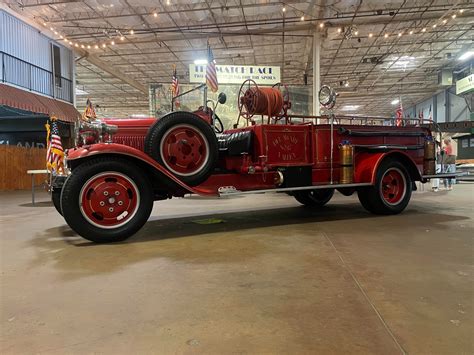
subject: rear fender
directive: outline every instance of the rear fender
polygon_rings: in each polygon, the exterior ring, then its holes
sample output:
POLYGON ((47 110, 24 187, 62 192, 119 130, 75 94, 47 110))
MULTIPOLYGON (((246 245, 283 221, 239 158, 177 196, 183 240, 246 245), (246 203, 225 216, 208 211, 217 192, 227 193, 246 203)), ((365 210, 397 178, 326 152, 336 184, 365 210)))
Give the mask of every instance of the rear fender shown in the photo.
POLYGON ((164 179, 180 187, 189 193, 192 193, 204 195, 210 195, 215 194, 210 191, 197 189, 189 186, 181 181, 170 173, 162 166, 149 156, 142 151, 126 145, 111 143, 99 143, 93 145, 70 149, 67 154, 67 158, 69 165, 73 167, 85 160, 92 157, 105 155, 122 156, 145 164, 149 168, 158 173, 164 179))
POLYGON ((409 173, 412 180, 415 181, 421 181, 421 174, 419 169, 413 159, 405 153, 401 151, 393 151, 389 152, 372 153, 364 152, 356 154, 355 159, 355 165, 354 180, 359 183, 368 182, 375 184, 376 177, 376 173, 380 164, 384 159, 391 158, 395 159, 403 163, 409 173))

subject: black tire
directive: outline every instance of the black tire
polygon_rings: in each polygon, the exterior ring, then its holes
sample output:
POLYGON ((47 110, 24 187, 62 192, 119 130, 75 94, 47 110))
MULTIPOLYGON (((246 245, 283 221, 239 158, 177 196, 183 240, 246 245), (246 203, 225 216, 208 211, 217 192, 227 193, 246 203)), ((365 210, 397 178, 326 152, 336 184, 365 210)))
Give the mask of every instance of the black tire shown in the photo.
POLYGON ((58 213, 62 215, 61 204, 61 193, 62 189, 53 189, 51 193, 51 198, 54 206, 58 213))
POLYGON ((294 191, 293 195, 297 201, 307 207, 316 208, 321 207, 328 203, 333 196, 334 192, 334 189, 317 189, 313 190, 306 190, 294 191))
POLYGON ((191 186, 196 186, 203 182, 209 177, 217 163, 218 159, 218 144, 216 135, 212 127, 196 115, 188 112, 173 112, 158 120, 154 125, 150 127, 145 140, 145 152, 162 165, 176 177, 185 183, 191 186), (184 127, 191 126, 195 133, 201 134, 207 144, 207 149, 204 162, 198 166, 196 173, 186 173, 177 171, 164 159, 161 147, 162 141, 166 136, 174 127, 178 128, 180 126, 184 127))
POLYGON ((86 239, 98 243, 118 242, 126 239, 138 231, 147 222, 153 206, 153 193, 151 185, 141 169, 132 162, 123 158, 111 157, 98 157, 85 162, 75 168, 63 186, 61 196, 61 209, 66 222, 73 230, 86 239), (111 216, 101 214, 105 207, 110 212, 111 216), (90 207, 98 203, 102 206, 90 207), (127 219, 130 214, 130 219, 120 222, 124 219, 127 219))
POLYGON ((376 180, 374 186, 362 188, 358 190, 358 197, 363 207, 371 213, 383 215, 388 215, 401 213, 407 206, 411 197, 413 185, 410 175, 402 163, 396 160, 389 159, 382 161, 376 173, 376 180), (386 182, 384 184, 384 178, 386 182))

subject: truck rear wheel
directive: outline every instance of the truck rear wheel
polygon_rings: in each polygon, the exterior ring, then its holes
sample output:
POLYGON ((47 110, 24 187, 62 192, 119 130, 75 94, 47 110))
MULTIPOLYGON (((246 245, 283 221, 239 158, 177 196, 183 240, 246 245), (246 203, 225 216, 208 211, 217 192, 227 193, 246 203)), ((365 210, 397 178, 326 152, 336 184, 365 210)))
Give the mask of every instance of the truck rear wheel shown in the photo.
POLYGON ((194 114, 187 112, 174 112, 160 119, 150 128, 145 141, 145 152, 162 165, 175 176, 190 186, 195 186, 205 181, 209 176, 213 170, 217 162, 218 156, 218 145, 216 135, 210 125, 194 114))
POLYGON ((308 207, 316 208, 321 207, 328 203, 333 196, 334 192, 334 189, 317 189, 313 190, 304 190, 296 191, 292 194, 298 202, 308 207))
POLYGON ((61 210, 66 221, 73 230, 86 239, 99 243, 123 241, 138 231, 146 222, 151 212, 153 205, 153 195, 150 183, 138 166, 127 160, 119 158, 99 157, 83 163, 74 169, 62 188, 61 199, 61 210))
POLYGON ((410 176, 403 164, 396 160, 390 159, 382 161, 377 171, 375 185, 367 188, 358 189, 358 197, 363 207, 371 213, 384 215, 397 214, 403 211, 408 204, 411 197, 412 189, 412 181, 410 176))

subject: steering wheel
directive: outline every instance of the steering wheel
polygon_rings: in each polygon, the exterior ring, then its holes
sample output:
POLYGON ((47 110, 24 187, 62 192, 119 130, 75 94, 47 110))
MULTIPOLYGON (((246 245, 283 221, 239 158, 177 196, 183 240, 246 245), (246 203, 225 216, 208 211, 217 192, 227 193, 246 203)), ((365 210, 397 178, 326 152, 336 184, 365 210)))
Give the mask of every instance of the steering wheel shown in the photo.
POLYGON ((214 118, 217 123, 218 123, 218 127, 214 122, 214 128, 216 133, 222 133, 224 131, 224 127, 222 122, 216 113, 214 113, 214 118))

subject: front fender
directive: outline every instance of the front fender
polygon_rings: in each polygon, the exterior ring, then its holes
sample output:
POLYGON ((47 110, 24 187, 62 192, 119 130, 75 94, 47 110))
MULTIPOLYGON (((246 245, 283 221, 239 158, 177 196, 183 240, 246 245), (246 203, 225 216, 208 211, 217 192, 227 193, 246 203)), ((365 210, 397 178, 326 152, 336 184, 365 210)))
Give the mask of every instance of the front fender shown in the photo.
POLYGON ((190 193, 194 193, 204 195, 209 195, 213 194, 211 191, 196 189, 187 185, 173 175, 156 161, 142 151, 132 147, 125 145, 113 143, 100 143, 68 150, 67 155, 67 161, 76 161, 96 156, 106 155, 125 156, 143 162, 160 173, 164 178, 168 179, 181 187, 190 193))

